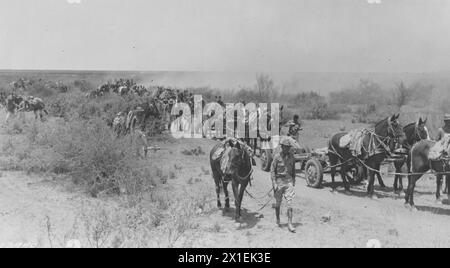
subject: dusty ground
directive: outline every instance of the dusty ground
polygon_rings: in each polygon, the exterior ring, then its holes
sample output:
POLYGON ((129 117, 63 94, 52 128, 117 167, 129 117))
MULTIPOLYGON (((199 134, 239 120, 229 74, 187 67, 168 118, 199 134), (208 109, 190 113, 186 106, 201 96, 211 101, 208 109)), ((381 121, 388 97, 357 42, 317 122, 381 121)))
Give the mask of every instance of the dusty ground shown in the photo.
MULTIPOLYGON (((221 210, 215 209, 201 213, 194 219, 197 224, 181 236, 174 246, 193 247, 365 247, 368 239, 378 239, 384 247, 450 247, 450 207, 434 201, 435 179, 426 177, 420 180, 416 189, 416 202, 419 212, 412 212, 403 207, 403 198, 394 194, 391 188, 383 190, 377 188, 378 200, 366 199, 363 186, 352 187, 352 193, 347 195, 342 192, 330 193, 328 184, 322 189, 308 189, 304 180, 297 178, 294 221, 297 227, 297 234, 290 234, 286 228, 277 228, 274 223, 274 212, 270 205, 259 211, 260 207, 269 199, 254 200, 246 195, 243 204, 244 210, 242 224, 236 224, 233 219, 233 211, 224 214, 221 210)), ((98 199, 89 198, 84 191, 70 187, 65 183, 47 176, 28 175, 23 173, 2 171, 0 178, 0 247, 9 246, 64 246, 63 239, 71 228, 75 219, 83 207, 97 205, 115 208, 119 202, 113 198, 102 197, 98 199)), ((208 140, 179 140, 163 144, 153 140, 150 144, 162 146, 163 150, 152 153, 148 161, 176 174, 175 178, 169 179, 166 186, 172 193, 173 197, 181 195, 186 191, 194 195, 208 191, 212 198, 207 201, 213 207, 215 203, 213 181, 209 173, 208 153, 215 142, 208 140), (206 154, 195 156, 180 153, 185 149, 192 149, 200 146, 206 154)), ((316 133, 304 133, 305 140, 314 137, 313 148, 324 145, 329 131, 335 131, 343 123, 317 122, 308 122, 306 126, 317 127, 321 124, 329 128, 316 133)), ((248 191, 257 197, 263 196, 271 186, 269 174, 255 167, 253 185, 248 191)), ((384 176, 386 185, 392 186, 392 178, 384 176)), ((287 220, 283 213, 283 223, 287 220)), ((330 181, 327 175, 324 180, 330 181)))

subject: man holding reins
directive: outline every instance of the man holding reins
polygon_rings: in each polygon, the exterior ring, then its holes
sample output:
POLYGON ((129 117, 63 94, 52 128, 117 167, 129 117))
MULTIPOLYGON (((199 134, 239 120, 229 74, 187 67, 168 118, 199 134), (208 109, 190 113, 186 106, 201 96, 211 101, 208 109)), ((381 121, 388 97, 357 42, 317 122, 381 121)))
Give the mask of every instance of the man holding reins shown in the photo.
POLYGON ((275 208, 277 225, 281 227, 280 220, 280 215, 282 199, 286 199, 288 222, 288 230, 293 233, 297 232, 292 222, 293 214, 292 202, 295 196, 295 159, 291 149, 292 149, 293 145, 290 137, 283 137, 280 142, 281 150, 274 157, 271 167, 271 178, 274 191, 274 195, 276 200, 275 208))

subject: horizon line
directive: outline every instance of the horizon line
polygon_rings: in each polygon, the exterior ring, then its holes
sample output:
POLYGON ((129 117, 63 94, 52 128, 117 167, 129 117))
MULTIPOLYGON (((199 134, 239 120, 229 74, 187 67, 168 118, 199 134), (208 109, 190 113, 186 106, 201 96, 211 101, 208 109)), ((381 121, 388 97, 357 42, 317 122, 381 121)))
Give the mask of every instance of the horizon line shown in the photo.
POLYGON ((1 69, 0 67, 0 72, 114 72, 141 73, 162 72, 169 73, 167 72, 178 73, 252 73, 256 74, 275 73, 285 73, 289 74, 302 73, 308 74, 309 73, 319 73, 342 74, 427 74, 446 73, 450 73, 450 71, 438 71, 416 72, 405 71, 389 72, 368 72, 346 71, 225 71, 213 70, 209 71, 191 70, 119 70, 97 69, 1 69))

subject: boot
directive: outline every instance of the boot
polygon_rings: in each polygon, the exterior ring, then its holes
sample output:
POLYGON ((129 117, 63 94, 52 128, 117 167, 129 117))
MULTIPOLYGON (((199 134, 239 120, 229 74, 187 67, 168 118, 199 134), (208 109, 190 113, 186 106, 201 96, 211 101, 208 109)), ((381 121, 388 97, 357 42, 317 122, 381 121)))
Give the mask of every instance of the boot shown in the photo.
POLYGON ((293 216, 293 209, 291 208, 289 208, 287 213, 288 215, 288 230, 293 233, 297 232, 296 231, 295 227, 294 227, 292 222, 293 216))
POLYGON ((281 227, 280 214, 280 207, 276 207, 275 209, 276 215, 276 224, 280 227, 281 227))

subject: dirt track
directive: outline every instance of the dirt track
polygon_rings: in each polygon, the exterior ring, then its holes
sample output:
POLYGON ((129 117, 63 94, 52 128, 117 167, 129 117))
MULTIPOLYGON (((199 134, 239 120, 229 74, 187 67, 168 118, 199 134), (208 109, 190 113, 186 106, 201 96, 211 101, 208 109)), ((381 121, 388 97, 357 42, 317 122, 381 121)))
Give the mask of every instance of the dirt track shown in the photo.
MULTIPOLYGON (((411 212, 403 207, 403 198, 394 195, 391 189, 382 190, 375 188, 380 199, 372 200, 365 197, 363 186, 353 187, 350 196, 341 192, 331 193, 327 185, 322 189, 313 189, 306 187, 305 180, 297 179, 294 221, 297 226, 297 234, 291 234, 284 228, 277 228, 274 223, 274 213, 270 203, 266 208, 258 211, 262 204, 266 203, 267 198, 257 201, 245 196, 244 203, 243 223, 237 225, 233 219, 233 211, 226 214, 216 209, 209 213, 198 216, 195 220, 198 224, 197 228, 187 231, 174 246, 199 247, 365 247, 368 239, 379 239, 383 247, 441 247, 450 246, 450 207, 434 201, 435 179, 422 178, 416 189, 416 202, 419 212, 411 212)), ((115 204, 110 200, 89 198, 81 191, 70 191, 58 182, 49 179, 13 172, 2 172, 0 179, 0 246, 50 246, 47 229, 47 215, 51 220, 52 233, 63 236, 70 227, 83 203, 95 203, 110 206, 115 204)), ((177 179, 168 182, 174 191, 186 186, 192 193, 205 188, 214 193, 212 177, 201 170, 209 169, 207 154, 199 156, 187 156, 180 153, 181 149, 201 146, 207 153, 214 142, 205 140, 192 140, 163 145, 168 149, 153 154, 149 160, 168 168, 172 167, 176 164, 182 167, 177 173, 177 179), (192 183, 192 177, 198 178, 197 183, 192 183)), ((269 174, 255 168, 253 186, 248 190, 256 197, 264 195, 270 187, 269 174)), ((62 246, 64 242, 52 241, 53 246, 62 246)), ((385 178, 386 185, 392 185, 392 178, 385 178)), ((281 221, 287 222, 284 214, 281 221)), ((209 201, 213 206, 216 200, 209 201)), ((325 180, 330 181, 327 175, 325 180)))

